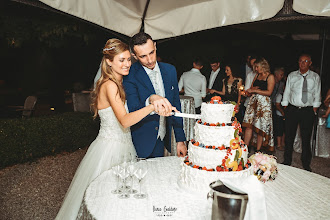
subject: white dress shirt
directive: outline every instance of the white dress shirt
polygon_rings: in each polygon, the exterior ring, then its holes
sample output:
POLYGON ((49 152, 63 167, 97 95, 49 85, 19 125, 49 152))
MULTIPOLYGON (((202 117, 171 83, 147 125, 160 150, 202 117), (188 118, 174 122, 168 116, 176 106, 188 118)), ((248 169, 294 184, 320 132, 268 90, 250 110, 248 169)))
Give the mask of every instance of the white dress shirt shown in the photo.
MULTIPOLYGON (((276 103, 281 103, 282 99, 282 97, 283 97, 281 93, 279 93, 276 95, 275 102, 276 103)), ((282 116, 282 114, 276 107, 276 115, 281 116, 282 116)))
MULTIPOLYGON (((251 88, 254 77, 255 79, 256 73, 251 70, 249 73, 248 71, 245 82, 244 90, 246 90, 250 88, 251 88)), ((247 107, 250 97, 247 97, 245 101, 244 106, 247 107)))
POLYGON ((202 103, 202 98, 206 96, 206 80, 205 76, 201 74, 201 73, 198 69, 192 68, 191 70, 183 73, 178 83, 179 89, 180 92, 184 87, 185 94, 186 96, 190 96, 194 98, 195 106, 195 108, 200 107, 202 103))
POLYGON ((247 78, 247 77, 250 72, 254 72, 253 71, 246 63, 245 65, 245 74, 246 74, 245 78, 247 78))
POLYGON ((210 76, 209 82, 208 89, 212 89, 214 82, 217 76, 220 71, 220 68, 219 68, 215 71, 212 70, 210 76))
POLYGON ((321 104, 321 82, 320 78, 318 74, 310 70, 303 74, 302 75, 299 70, 297 71, 291 72, 288 76, 282 102, 281 101, 282 106, 288 106, 289 104, 293 105, 297 107, 303 107, 312 106, 317 109, 321 104), (307 102, 305 103, 302 102, 302 89, 304 80, 304 76, 306 76, 307 84, 307 102))

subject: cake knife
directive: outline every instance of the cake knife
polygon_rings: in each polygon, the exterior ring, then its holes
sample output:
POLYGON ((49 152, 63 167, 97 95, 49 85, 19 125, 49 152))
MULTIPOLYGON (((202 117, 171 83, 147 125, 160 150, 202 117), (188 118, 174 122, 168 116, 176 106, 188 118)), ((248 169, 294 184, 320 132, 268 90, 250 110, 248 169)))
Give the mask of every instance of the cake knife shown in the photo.
POLYGON ((172 115, 178 117, 190 118, 199 119, 201 118, 201 115, 199 114, 191 114, 176 112, 172 112, 172 115))

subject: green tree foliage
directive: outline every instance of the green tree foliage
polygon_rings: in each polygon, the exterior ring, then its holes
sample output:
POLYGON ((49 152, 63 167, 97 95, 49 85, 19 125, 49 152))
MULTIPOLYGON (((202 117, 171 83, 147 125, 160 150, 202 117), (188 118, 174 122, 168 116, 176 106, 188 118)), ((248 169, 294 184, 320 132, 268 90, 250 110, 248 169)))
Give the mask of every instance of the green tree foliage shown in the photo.
POLYGON ((63 13, 58 13, 44 9, 9 1, 4 1, 0 6, 0 38, 6 41, 9 46, 14 47, 21 47, 24 42, 37 40, 43 43, 49 47, 59 48, 65 44, 65 38, 75 37, 80 39, 86 45, 88 45, 90 41, 96 38, 98 33, 102 30, 98 27, 63 13))

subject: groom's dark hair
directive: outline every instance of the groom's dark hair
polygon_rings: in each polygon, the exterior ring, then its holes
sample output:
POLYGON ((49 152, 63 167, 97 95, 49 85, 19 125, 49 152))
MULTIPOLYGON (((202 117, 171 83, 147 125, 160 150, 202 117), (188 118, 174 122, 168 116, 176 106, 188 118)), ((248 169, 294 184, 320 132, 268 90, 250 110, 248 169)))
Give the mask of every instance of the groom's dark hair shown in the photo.
POLYGON ((138 45, 142 45, 146 43, 148 39, 152 40, 153 41, 152 37, 148 34, 143 32, 140 32, 136 34, 131 38, 129 45, 132 53, 133 52, 135 55, 134 46, 138 45))

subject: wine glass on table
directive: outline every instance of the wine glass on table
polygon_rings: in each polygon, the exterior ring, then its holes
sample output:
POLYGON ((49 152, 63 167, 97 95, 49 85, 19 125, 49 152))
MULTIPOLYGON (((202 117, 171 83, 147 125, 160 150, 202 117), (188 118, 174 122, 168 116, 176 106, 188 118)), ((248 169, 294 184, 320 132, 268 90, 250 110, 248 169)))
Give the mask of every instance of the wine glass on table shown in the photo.
MULTIPOLYGON (((127 170, 125 171, 130 172, 128 170, 128 166, 132 163, 130 162, 125 162, 127 161, 123 162, 124 163, 120 164, 121 168, 127 170)), ((122 184, 121 189, 127 190, 130 189, 130 186, 126 184, 125 186, 123 185, 122 184)))
POLYGON ((116 177, 116 189, 111 191, 113 194, 121 194, 122 192, 123 191, 119 189, 119 174, 121 170, 121 167, 118 165, 114 167, 113 166, 112 171, 116 177))
POLYGON ((137 193, 137 190, 133 189, 133 179, 135 171, 137 170, 136 165, 134 162, 130 162, 130 163, 127 168, 128 174, 129 172, 129 177, 131 181, 130 184, 128 191, 128 193, 133 194, 137 193))
POLYGON ((130 197, 130 196, 127 192, 126 181, 129 175, 129 173, 126 168, 127 167, 121 167, 121 171, 119 172, 119 176, 122 180, 123 184, 122 191, 122 195, 121 193, 118 197, 122 199, 125 199, 130 197))
POLYGON ((138 179, 139 185, 139 193, 135 194, 134 197, 138 199, 142 199, 147 197, 147 195, 142 193, 141 192, 141 182, 143 178, 144 178, 147 173, 147 168, 146 166, 142 166, 136 170, 134 174, 137 179, 138 179))

